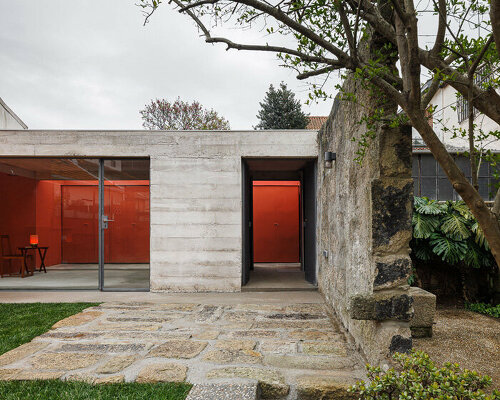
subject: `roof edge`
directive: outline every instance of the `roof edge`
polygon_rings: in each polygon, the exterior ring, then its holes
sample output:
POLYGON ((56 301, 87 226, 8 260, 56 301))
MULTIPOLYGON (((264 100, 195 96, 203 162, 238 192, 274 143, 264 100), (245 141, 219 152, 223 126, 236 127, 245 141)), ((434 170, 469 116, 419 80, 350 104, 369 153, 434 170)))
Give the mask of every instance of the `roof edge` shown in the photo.
POLYGON ((2 99, 0 96, 0 104, 16 121, 17 122, 25 129, 28 129, 28 127, 10 108, 2 99))

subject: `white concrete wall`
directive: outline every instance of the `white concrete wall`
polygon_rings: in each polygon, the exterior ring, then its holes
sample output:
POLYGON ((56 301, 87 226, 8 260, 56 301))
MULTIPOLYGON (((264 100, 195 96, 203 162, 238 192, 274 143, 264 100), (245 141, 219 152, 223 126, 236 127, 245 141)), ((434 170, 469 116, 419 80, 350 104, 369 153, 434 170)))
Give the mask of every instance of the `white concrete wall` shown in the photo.
POLYGON ((150 157, 151 229, 151 291, 237 291, 241 290, 242 218, 241 157, 317 157, 317 131, 178 131, 174 132, 144 131, 0 131, 0 156, 55 156, 122 157, 150 157))
POLYGON ((5 104, 0 97, 0 129, 27 129, 27 127, 11 109, 5 104))

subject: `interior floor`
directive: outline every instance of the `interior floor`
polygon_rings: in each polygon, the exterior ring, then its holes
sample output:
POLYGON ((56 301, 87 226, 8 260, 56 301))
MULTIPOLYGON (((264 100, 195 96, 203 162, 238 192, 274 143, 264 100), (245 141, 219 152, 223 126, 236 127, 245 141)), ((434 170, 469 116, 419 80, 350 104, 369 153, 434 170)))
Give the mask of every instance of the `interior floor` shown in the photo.
MULTIPOLYGON (((19 276, 4 276, 0 281, 0 290, 13 289, 89 289, 94 290, 98 289, 98 264, 57 264, 47 268, 47 273, 35 271, 34 275, 23 278, 19 276)), ((148 289, 150 277, 149 268, 149 264, 104 264, 104 288, 127 288, 148 289)))
POLYGON ((250 278, 248 282, 242 289, 244 291, 281 291, 314 290, 318 290, 315 286, 305 280, 305 275, 300 263, 254 263, 254 269, 250 271, 250 278))

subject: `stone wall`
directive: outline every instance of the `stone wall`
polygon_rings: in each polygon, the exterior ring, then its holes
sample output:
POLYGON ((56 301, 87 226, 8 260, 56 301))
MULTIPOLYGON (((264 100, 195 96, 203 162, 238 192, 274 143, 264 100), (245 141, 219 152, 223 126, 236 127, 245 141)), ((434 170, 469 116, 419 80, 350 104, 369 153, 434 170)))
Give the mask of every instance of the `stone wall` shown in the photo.
POLYGON ((319 239, 318 246, 318 284, 321 291, 370 363, 382 363, 392 352, 408 350, 411 346, 409 323, 412 313, 411 299, 408 295, 407 278, 410 272, 409 242, 411 237, 411 219, 413 184, 411 177, 411 132, 408 127, 400 128, 379 127, 376 138, 372 140, 361 165, 355 162, 359 143, 352 138, 359 140, 366 131, 366 125, 359 123, 365 112, 380 101, 361 88, 351 77, 346 80, 344 88, 349 92, 355 92, 359 103, 336 100, 330 117, 319 133, 320 155, 318 174, 319 239), (332 168, 324 168, 323 155, 327 150, 337 153, 332 168))

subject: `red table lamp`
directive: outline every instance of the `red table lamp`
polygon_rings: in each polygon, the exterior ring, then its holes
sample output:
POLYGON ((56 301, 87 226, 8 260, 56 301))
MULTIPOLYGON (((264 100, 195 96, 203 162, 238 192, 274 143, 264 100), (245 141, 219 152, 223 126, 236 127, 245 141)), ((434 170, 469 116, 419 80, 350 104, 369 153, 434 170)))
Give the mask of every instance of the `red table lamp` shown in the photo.
POLYGON ((38 239, 38 235, 30 235, 30 245, 33 247, 37 247, 39 238, 38 239))

